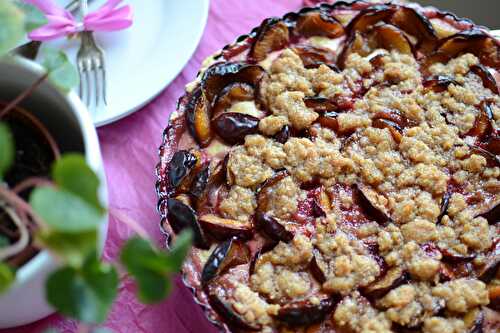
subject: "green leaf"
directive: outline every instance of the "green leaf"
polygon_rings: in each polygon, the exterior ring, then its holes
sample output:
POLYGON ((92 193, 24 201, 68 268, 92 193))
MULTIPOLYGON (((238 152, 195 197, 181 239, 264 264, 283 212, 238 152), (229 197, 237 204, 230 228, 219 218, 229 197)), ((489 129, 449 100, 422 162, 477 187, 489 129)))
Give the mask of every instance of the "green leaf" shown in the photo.
POLYGON ((1 262, 0 263, 0 294, 8 289, 9 287, 13 282, 15 278, 15 276, 14 272, 10 267, 5 264, 1 262))
MULTIPOLYGON (((0 181, 8 170, 11 166, 14 161, 15 153, 14 145, 14 141, 11 133, 7 125, 3 123, 0 123, 0 181)), ((1 28, 0 33, 1 35, 1 28)))
POLYGON ((65 53, 59 50, 45 46, 41 48, 40 53, 41 64, 44 66, 49 74, 49 79, 60 89, 67 92, 79 84, 79 78, 77 70, 71 63, 65 53))
POLYGON ((50 250, 74 267, 80 267, 89 254, 95 252, 97 248, 98 235, 97 230, 93 230, 76 233, 69 233, 50 230, 48 231, 43 231, 37 235, 37 241, 41 243, 46 248, 50 250))
POLYGON ((102 213, 75 195, 67 191, 46 187, 38 187, 30 194, 30 203, 35 211, 47 224, 50 227, 57 231, 69 233, 77 233, 96 230, 102 221, 102 213))
POLYGON ((11 243, 10 242, 8 238, 0 234, 0 248, 7 246, 11 243))
POLYGON ((80 197, 99 211, 104 212, 104 210, 99 202, 98 195, 99 179, 92 169, 87 165, 84 157, 79 154, 66 154, 55 163, 52 175, 57 185, 62 188, 80 197))
POLYGON ((162 301, 168 294, 171 287, 169 278, 172 273, 178 272, 185 258, 191 247, 192 239, 192 233, 188 231, 180 234, 171 250, 168 254, 161 252, 156 249, 147 241, 137 237, 129 240, 123 248, 121 254, 121 261, 128 271, 136 280, 138 287, 138 296, 141 301, 145 303, 156 303, 162 301))
POLYGON ((170 272, 178 272, 181 268, 184 261, 191 248, 193 235, 192 236, 192 231, 188 230, 183 232, 178 236, 168 255, 166 262, 167 267, 170 272))
POLYGON ((121 261, 128 271, 136 280, 138 287, 138 298, 144 303, 156 303, 162 301, 168 294, 170 290, 170 282, 167 276, 167 271, 164 265, 165 257, 153 249, 150 243, 143 239, 137 237, 129 240, 122 249, 121 256, 121 261))
POLYGON ((49 303, 58 311, 65 315, 86 323, 100 323, 105 320, 113 302, 117 295, 118 281, 118 276, 116 270, 112 266, 100 262, 94 253, 85 263, 81 271, 71 267, 65 267, 61 268, 50 275, 46 287, 46 297, 49 303))
POLYGON ((15 3, 18 8, 24 13, 24 20, 25 30, 29 32, 43 25, 47 24, 48 21, 45 16, 38 8, 33 5, 26 3, 22 1, 16 1, 15 3))
POLYGON ((9 1, 2 0, 0 3, 0 55, 1 55, 7 52, 11 49, 15 47, 18 42, 24 37, 25 31, 24 14, 13 2, 9 1))

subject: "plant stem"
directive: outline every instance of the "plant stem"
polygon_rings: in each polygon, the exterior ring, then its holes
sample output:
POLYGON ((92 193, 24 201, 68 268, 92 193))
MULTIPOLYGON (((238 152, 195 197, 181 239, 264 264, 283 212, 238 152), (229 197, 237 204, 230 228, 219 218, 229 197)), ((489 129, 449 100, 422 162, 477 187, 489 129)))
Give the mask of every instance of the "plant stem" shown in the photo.
POLYGON ((36 81, 26 90, 19 95, 12 101, 1 111, 0 112, 0 119, 1 119, 5 116, 17 106, 26 98, 34 92, 45 80, 48 76, 48 73, 46 73, 36 81))
POLYGON ((55 140, 43 123, 39 120, 34 115, 20 107, 16 107, 16 112, 20 113, 20 114, 28 119, 32 124, 35 127, 40 131, 42 135, 47 141, 53 153, 56 160, 60 158, 61 154, 58 146, 55 140))
POLYGON ((4 187, 0 185, 0 198, 5 201, 11 206, 16 208, 18 210, 25 212, 30 216, 37 227, 42 228, 46 226, 42 219, 36 214, 30 205, 15 193, 4 187))
POLYGON ((38 177, 32 177, 25 179, 16 185, 11 191, 17 194, 18 194, 29 188, 40 186, 45 186, 52 187, 55 185, 49 180, 44 178, 38 177))
POLYGON ((6 259, 22 252, 29 244, 30 239, 30 235, 27 227, 25 222, 21 221, 21 220, 14 210, 4 205, 0 205, 10 218, 18 229, 20 234, 19 238, 17 242, 9 246, 0 248, 0 262, 6 259))

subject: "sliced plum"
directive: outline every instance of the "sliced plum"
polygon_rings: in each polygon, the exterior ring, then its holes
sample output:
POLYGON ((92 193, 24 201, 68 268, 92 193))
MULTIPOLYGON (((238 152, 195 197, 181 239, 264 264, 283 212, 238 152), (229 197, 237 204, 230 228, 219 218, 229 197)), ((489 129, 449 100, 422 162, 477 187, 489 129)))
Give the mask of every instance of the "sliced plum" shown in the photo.
POLYGON ((392 290, 406 283, 410 280, 410 276, 401 266, 397 266, 389 269, 381 278, 367 286, 368 287, 363 288, 363 294, 372 299, 379 299, 383 297, 392 290))
POLYGON ((196 167, 200 162, 200 156, 199 152, 183 150, 175 152, 168 166, 168 174, 170 183, 174 189, 184 189, 190 186, 190 180, 192 173, 196 167))
POLYGON ((213 120, 212 125, 216 133, 226 142, 232 145, 243 143, 246 136, 252 134, 254 134, 258 132, 259 119, 248 114, 228 112, 227 113, 223 113, 213 120))
POLYGON ((418 40, 416 48, 426 54, 430 53, 435 47, 438 40, 437 34, 432 24, 428 18, 417 10, 416 9, 404 6, 400 6, 391 19, 391 23, 415 38, 418 40))
POLYGON ((202 79, 202 88, 208 102, 208 105, 211 106, 216 102, 217 96, 221 95, 224 90, 227 86, 238 82, 239 83, 247 84, 255 87, 260 80, 265 75, 265 71, 262 67, 241 62, 227 62, 223 63, 217 63, 208 68, 202 79))
POLYGON ((493 225, 499 222, 500 220, 500 202, 498 202, 495 204, 489 205, 492 207, 486 208, 487 209, 483 212, 482 212, 477 216, 485 218, 488 222, 489 224, 493 225))
POLYGON ((272 187, 282 180, 290 175, 287 170, 280 170, 275 173, 272 177, 267 180, 258 188, 257 193, 257 197, 258 211, 265 213, 269 211, 269 196, 272 190, 272 187))
POLYGON ((299 46, 301 45, 291 48, 301 59, 305 68, 309 69, 318 67, 322 64, 329 66, 334 66, 335 62, 335 56, 333 52, 326 49, 316 47, 308 46, 299 46))
POLYGON ((234 302, 232 292, 234 292, 235 286, 235 282, 232 281, 232 278, 237 279, 236 283, 248 283, 248 272, 243 272, 244 268, 239 269, 240 265, 235 267, 230 268, 228 273, 214 277, 205 287, 205 291, 207 295, 209 303, 216 312, 232 330, 237 332, 244 331, 260 331, 263 327, 254 321, 251 322, 236 311, 232 304, 234 302), (234 278, 233 275, 237 275, 234 278))
POLYGON ((322 261, 321 256, 318 251, 319 250, 314 250, 314 255, 312 259, 310 264, 309 269, 313 277, 321 284, 322 284, 327 281, 326 275, 322 267, 322 261))
POLYGON ((297 20, 295 31, 300 35, 307 37, 318 36, 322 36, 330 38, 335 38, 340 36, 344 34, 344 28, 340 22, 335 18, 326 12, 322 10, 314 10, 306 13, 301 14, 297 20))
POLYGON ((200 198, 203 193, 207 187, 210 176, 210 163, 206 163, 204 167, 194 176, 190 187, 189 193, 195 197, 196 198, 200 198))
POLYGON ((396 50, 403 54, 407 54, 409 55, 413 54, 411 43, 401 30, 394 26, 389 24, 384 24, 375 26, 373 32, 375 34, 378 45, 388 50, 396 50))
POLYGON ((482 63, 497 69, 500 65, 500 47, 498 41, 483 31, 473 27, 472 29, 459 32, 456 34, 442 40, 435 53, 445 55, 450 59, 455 58, 461 54, 469 52, 479 57, 482 63))
POLYGON ((248 239, 252 237, 253 233, 253 224, 249 221, 241 221, 223 218, 213 214, 207 214, 199 217, 199 221, 203 228, 210 234, 215 238, 219 240, 225 240, 231 237, 237 236, 243 239, 248 239))
POLYGON ((274 135, 274 139, 278 142, 282 144, 285 144, 291 136, 292 129, 291 128, 289 125, 285 125, 279 132, 274 135))
POLYGON ((181 194, 176 196, 173 198, 185 204, 186 205, 191 207, 192 206, 192 202, 191 197, 187 194, 181 194))
POLYGON ((236 82, 230 84, 223 88, 221 92, 217 95, 212 112, 213 117, 216 117, 223 113, 225 110, 231 107, 233 103, 245 101, 249 101, 254 100, 255 91, 254 86, 248 83, 236 82))
POLYGON ((381 129, 388 129, 390 132, 394 140, 397 144, 400 144, 402 140, 403 134, 403 129, 396 123, 390 120, 380 118, 378 119, 373 120, 372 125, 373 127, 381 129))
POLYGON ((349 34, 356 32, 365 32, 369 30, 374 25, 379 22, 385 22, 389 20, 394 13, 396 8, 390 5, 375 5, 367 8, 363 10, 351 20, 346 29, 349 34))
POLYGON ((447 213, 449 205, 450 200, 452 195, 451 191, 447 191, 443 196, 441 202, 440 214, 438 215, 437 219, 437 223, 438 225, 441 224, 443 218, 447 213))
POLYGON ((499 166, 500 168, 500 155, 496 154, 489 150, 487 150, 479 146, 475 145, 469 145, 470 148, 473 153, 478 154, 486 158, 489 167, 499 166))
POLYGON ((487 256, 485 260, 485 264, 478 272, 478 278, 486 283, 490 282, 495 276, 498 272, 500 265, 500 242, 497 242, 490 253, 487 256))
POLYGON ((244 264, 249 263, 251 259, 248 246, 236 238, 232 238, 225 241, 217 246, 212 253, 205 264, 201 276, 201 282, 205 285, 215 278, 223 274, 232 267, 244 264))
POLYGON ((457 85, 458 84, 453 78, 449 76, 440 75, 437 75, 426 78, 423 82, 424 87, 433 91, 437 93, 439 93, 443 92, 447 90, 449 85, 453 84, 457 85))
POLYGON ((261 331, 261 326, 257 324, 251 324, 246 321, 240 314, 236 313, 232 307, 228 302, 224 300, 220 293, 210 292, 208 295, 210 304, 218 314, 226 320, 232 326, 241 329, 251 331, 261 331))
POLYGON ((203 230, 199 225, 196 213, 191 207, 179 200, 171 198, 167 200, 167 210, 168 208, 167 218, 174 232, 177 234, 184 230, 188 229, 192 230, 194 238, 194 243, 196 247, 204 249, 208 249, 208 243, 207 239, 203 230))
POLYGON ((265 60, 268 55, 273 51, 282 49, 288 45, 290 38, 289 28, 285 22, 278 18, 270 18, 263 21, 257 32, 254 43, 249 54, 252 60, 259 62, 265 60))
POLYGON ((208 146, 213 137, 213 132, 211 128, 210 121, 211 116, 208 102, 206 97, 202 90, 203 89, 196 89, 187 106, 186 111, 186 119, 189 131, 201 147, 205 147, 208 146))
POLYGON ((387 52, 388 51, 379 49, 374 51, 367 56, 367 60, 376 68, 379 68, 383 66, 383 56, 384 58, 387 54, 387 52))
POLYGON ((480 141, 484 141, 486 139, 491 137, 495 132, 495 123, 493 117, 492 102, 486 100, 481 102, 480 107, 480 111, 476 118, 474 125, 470 131, 464 135, 468 136, 472 136, 477 137, 480 141))
POLYGON ((340 69, 344 69, 347 60, 350 55, 354 53, 358 53, 362 56, 368 56, 372 51, 368 44, 368 41, 363 34, 357 31, 353 31, 355 32, 350 35, 345 43, 341 53, 340 54, 337 63, 340 69))
POLYGON ((294 234, 286 229, 277 219, 263 212, 258 211, 255 217, 256 223, 256 227, 264 231, 266 235, 276 241, 282 241, 288 243, 294 238, 294 234))
POLYGON ((478 65, 475 65, 470 68, 470 72, 471 72, 480 77, 483 83, 483 86, 489 89, 495 94, 499 95, 499 90, 497 82, 495 78, 492 74, 486 67, 481 64, 476 64, 478 65))
POLYGON ((329 99, 322 97, 306 97, 304 100, 305 105, 309 108, 313 109, 316 113, 323 114, 329 112, 333 112, 339 110, 338 104, 329 99))
POLYGON ((430 55, 421 59, 420 60, 420 70, 423 76, 425 77, 429 77, 433 76, 433 74, 430 70, 431 66, 437 63, 446 64, 451 58, 447 55, 443 53, 437 53, 435 52, 430 55))
POLYGON ((304 100, 305 104, 308 108, 312 108, 316 112, 320 114, 317 121, 322 126, 330 129, 336 132, 339 132, 339 126, 337 118, 338 116, 338 111, 342 111, 338 103, 332 101, 326 98, 320 97, 309 97, 304 100))
POLYGON ((461 278, 470 277, 474 272, 474 268, 470 261, 457 261, 453 263, 442 262, 439 272, 440 280, 443 282, 454 280, 461 278))
POLYGON ((332 130, 336 132, 339 132, 338 113, 334 112, 327 112, 325 113, 319 117, 317 121, 324 127, 332 130))
POLYGON ((390 217, 380 208, 376 206, 376 204, 372 203, 371 199, 374 193, 369 193, 372 191, 365 187, 360 185, 354 185, 353 190, 353 197, 354 201, 358 204, 364 213, 369 219, 373 220, 382 225, 386 224, 386 223, 391 221, 390 217))
POLYGON ((493 134, 495 135, 490 136, 483 145, 485 149, 486 150, 492 154, 496 156, 500 155, 500 136, 497 134, 493 134))
MULTIPOLYGON (((208 178, 206 183, 203 187, 203 183, 200 184, 199 189, 195 190, 193 188, 193 195, 196 199, 196 209, 200 211, 208 207, 214 207, 216 202, 215 203, 215 195, 220 188, 223 187, 226 179, 226 175, 227 155, 226 158, 218 162, 217 164, 211 172, 209 172, 208 178), (201 192, 201 187, 203 189, 201 192)), ((196 184, 193 182, 193 186, 196 184)))
POLYGON ((314 217, 325 217, 332 209, 332 205, 329 197, 323 186, 321 186, 311 191, 309 195, 312 197, 312 207, 311 211, 314 217))
POLYGON ((475 259, 477 255, 473 254, 465 255, 456 253, 449 250, 445 248, 441 249, 440 250, 440 251, 442 255, 442 261, 447 263, 454 264, 458 263, 469 262, 475 259))
POLYGON ((498 285, 494 285, 489 288, 489 296, 490 302, 488 306, 489 307, 497 311, 500 311, 500 286, 498 285))
MULTIPOLYGON (((354 53, 358 53, 360 56, 369 57, 378 49, 383 48, 390 51, 394 49, 399 51, 401 53, 410 55, 413 54, 413 49, 411 43, 401 30, 394 26, 389 24, 380 24, 373 27, 373 28, 370 32, 363 34, 357 31, 352 34, 346 42, 342 52, 339 56, 338 61, 339 68, 345 68, 345 64, 349 56, 354 53)), ((381 52, 376 52, 374 56, 369 59, 377 65, 378 57, 382 57, 381 52)))
POLYGON ((329 314, 330 314, 337 303, 341 300, 340 296, 335 295, 333 296, 326 295, 317 304, 307 300, 291 303, 289 303, 281 307, 276 317, 277 320, 289 326, 293 327, 309 325, 320 322, 329 314))
POLYGON ((414 125, 414 123, 403 116, 401 115, 400 111, 389 109, 376 113, 374 117, 373 118, 374 120, 379 119, 384 119, 389 121, 398 125, 398 127, 403 128, 410 127, 414 125))

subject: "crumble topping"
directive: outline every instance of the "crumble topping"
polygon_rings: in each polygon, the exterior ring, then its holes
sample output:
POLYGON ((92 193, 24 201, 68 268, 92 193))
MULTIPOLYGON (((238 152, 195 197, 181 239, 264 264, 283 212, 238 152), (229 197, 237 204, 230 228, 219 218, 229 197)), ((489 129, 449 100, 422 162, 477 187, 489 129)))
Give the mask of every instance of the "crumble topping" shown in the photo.
POLYGON ((271 316, 276 314, 279 308, 278 305, 269 304, 262 299, 259 294, 253 291, 246 285, 242 284, 238 284, 235 290, 234 295, 235 301, 233 305, 234 309, 240 314, 249 322, 255 322, 262 325, 268 325, 273 321, 271 316))
POLYGON ((244 221, 248 221, 255 212, 257 205, 255 196, 254 192, 249 189, 237 185, 232 187, 227 197, 221 203, 219 208, 222 213, 224 217, 231 218, 237 220, 244 221))
MULTIPOLYGON (((376 281, 381 276, 381 267, 359 239, 336 229, 342 222, 333 214, 318 220, 331 223, 318 222, 314 241, 299 233, 290 245, 280 242, 274 250, 261 256, 251 277, 251 289, 273 302, 307 298, 314 286, 314 278, 305 270, 312 257, 312 241, 322 257, 317 264, 326 274, 322 289, 326 293, 348 295, 337 307, 333 318, 341 326, 347 326, 356 332, 390 332, 391 322, 410 327, 422 324, 424 333, 440 329, 444 332, 460 332, 463 322, 459 319, 435 317, 437 311, 445 305, 450 311, 462 313, 489 302, 485 285, 477 280, 457 280, 432 287, 430 283, 438 282, 442 256, 429 255, 421 248, 427 244, 435 244, 451 253, 465 254, 490 249, 496 229, 483 218, 475 218, 463 193, 452 194, 447 212, 439 226, 436 222, 441 210, 441 201, 452 179, 470 191, 477 192, 486 184, 498 184, 499 167, 489 167, 485 157, 471 153, 461 137, 474 126, 480 101, 497 97, 485 90, 477 76, 467 74, 471 66, 479 62, 475 56, 466 54, 443 65, 435 65, 430 70, 436 74, 456 74, 457 85, 452 84, 442 94, 429 91, 422 87, 422 76, 413 57, 393 51, 382 53, 382 69, 376 69, 366 58, 354 53, 348 58, 344 72, 338 73, 323 64, 316 69, 306 69, 297 55, 288 48, 272 62, 270 74, 261 84, 261 93, 272 112, 258 123, 261 134, 247 136, 243 145, 233 148, 229 154, 228 175, 233 187, 220 207, 223 215, 240 220, 248 220, 256 210, 254 189, 283 167, 292 175, 277 182, 270 191, 267 213, 285 221, 293 218, 306 194, 299 185, 318 179, 326 186, 341 183, 351 186, 360 182, 374 188, 372 201, 387 211, 394 222, 383 228, 375 223, 358 230, 367 237, 374 235, 381 255, 387 265, 404 267, 415 282, 395 288, 377 302, 378 310, 352 296, 356 290, 376 281), (354 110, 337 115, 338 132, 316 125, 319 114, 305 105, 303 98, 314 95, 331 98, 353 97, 349 84, 355 80, 363 80, 363 85, 370 86, 364 97, 355 101, 354 110), (389 129, 372 127, 376 115, 389 110, 409 119, 413 125, 404 130, 398 143, 389 129), (271 137, 288 125, 299 131, 309 128, 314 137, 290 137, 283 145, 271 137), (352 139, 342 144, 338 133, 352 133, 352 139), (388 88, 376 84, 388 81, 392 83, 388 88)), ((341 206, 348 210, 353 204, 351 195, 340 192, 341 206)))
POLYGON ((384 333, 388 333, 392 332, 391 327, 391 322, 384 313, 380 312, 371 306, 369 302, 360 295, 356 290, 352 295, 344 298, 337 306, 333 316, 334 319, 337 324, 342 327, 347 327, 356 332, 384 333))
POLYGON ((432 294, 445 300, 447 308, 451 311, 462 313, 464 313, 473 308, 482 305, 487 305, 489 302, 488 292, 484 283, 478 280, 462 278, 438 285, 432 289, 432 294))
POLYGON ((420 283, 418 284, 412 284, 404 285, 392 290, 384 297, 378 303, 382 308, 386 309, 385 315, 392 321, 405 326, 415 327, 427 318, 440 310, 444 306, 444 301, 432 295, 430 286, 425 283, 420 283))
MULTIPOLYGON (((308 65, 299 50, 293 47, 271 53, 259 63, 266 73, 255 87, 255 101, 236 102, 225 111, 259 117, 255 130, 224 151, 228 153, 227 176, 228 193, 217 205, 217 213, 234 220, 256 224, 256 213, 266 213, 278 224, 259 229, 249 242, 254 260, 247 283, 236 286, 233 306, 248 322, 262 324, 262 331, 288 331, 279 313, 290 304, 320 305, 320 296, 342 299, 327 317, 332 324, 353 333, 392 332, 398 326, 425 333, 466 333, 469 329, 464 318, 468 312, 490 304, 488 289, 498 278, 483 283, 477 273, 486 265, 488 256, 498 242, 498 226, 480 215, 493 203, 498 203, 500 190, 500 167, 486 154, 473 147, 477 142, 474 131, 483 126, 500 126, 500 99, 473 69, 481 64, 480 57, 468 52, 424 68, 421 59, 397 50, 371 49, 358 37, 352 45, 361 44, 360 52, 347 55, 340 70, 331 64, 308 65), (384 280, 390 270, 403 273, 374 294, 369 294, 366 289, 384 280), (282 172, 287 174, 266 189, 266 201, 264 206, 259 198, 263 184, 282 172), (484 103, 489 103, 491 114, 488 125, 480 124, 484 103), (438 76, 447 82, 435 90, 429 81, 438 76), (332 103, 326 111, 310 105, 325 100, 332 103), (254 247, 263 252, 256 255, 254 247)), ((339 45, 343 41, 316 36, 300 42, 325 50, 339 45)), ((455 31, 433 19, 432 23, 441 36, 452 35, 455 31)))
POLYGON ((264 163, 260 156, 254 156, 244 147, 237 147, 230 154, 227 166, 228 178, 231 183, 244 187, 254 187, 257 185, 262 183, 273 175, 273 170, 271 167, 264 163))
POLYGON ((349 239, 348 235, 340 231, 332 235, 327 233, 323 234, 318 234, 316 244, 322 255, 322 264, 319 265, 326 273, 326 280, 323 286, 324 290, 334 293, 334 292, 345 294, 359 287, 365 286, 374 281, 376 277, 380 275, 380 269, 378 264, 369 254, 360 241, 353 239, 349 239))
POLYGON ((256 263, 255 272, 251 277, 252 288, 275 302, 284 299, 295 299, 305 296, 310 293, 312 283, 312 279, 308 273, 301 270, 308 265, 312 258, 312 244, 309 239, 303 236, 298 236, 293 239, 291 245, 281 242, 271 251, 261 256, 256 263))
POLYGON ((449 333, 461 333, 466 332, 466 328, 463 320, 455 318, 432 317, 425 320, 423 328, 423 333, 440 333, 444 332, 449 333))

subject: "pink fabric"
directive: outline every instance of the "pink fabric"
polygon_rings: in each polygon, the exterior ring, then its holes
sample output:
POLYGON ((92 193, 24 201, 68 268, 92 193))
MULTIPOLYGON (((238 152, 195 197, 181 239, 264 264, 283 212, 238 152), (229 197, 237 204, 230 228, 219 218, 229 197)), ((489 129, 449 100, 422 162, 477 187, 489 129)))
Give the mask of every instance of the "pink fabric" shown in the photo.
POLYGON ((72 14, 62 8, 53 0, 26 0, 24 1, 36 6, 45 14, 48 21, 47 24, 30 32, 28 36, 30 39, 38 41, 46 41, 58 38, 85 30, 90 31, 115 31, 125 29, 131 26, 133 22, 133 14, 130 5, 119 7, 117 6, 124 0, 109 0, 96 11, 86 15, 81 23, 76 20, 72 14))
MULTIPOLYGON (((299 9, 303 0, 212 0, 208 24, 201 42, 196 52, 184 70, 162 94, 142 110, 123 120, 99 130, 99 134, 108 182, 111 212, 109 231, 104 255, 107 260, 116 260, 120 244, 133 234, 128 228, 113 217, 113 211, 119 211, 139 221, 147 232, 155 238, 160 245, 164 242, 159 230, 159 217, 156 211, 157 200, 154 188, 155 181, 154 168, 158 161, 157 148, 160 144, 163 129, 166 127, 169 114, 174 110, 177 99, 183 94, 185 84, 193 80, 203 59, 234 40, 237 36, 248 32, 265 18, 271 16, 281 16, 287 12, 299 9)), ((178 277, 175 281, 175 287, 169 299, 160 305, 152 306, 141 305, 135 298, 134 287, 128 278, 122 278, 119 297, 113 308, 108 320, 103 326, 108 327, 119 333, 183 333, 192 332, 214 333, 218 331, 206 320, 202 311, 194 302, 189 291, 183 285, 178 277)), ((75 322, 63 319, 56 314, 49 318, 28 326, 16 329, 0 330, 0 333, 41 333, 45 328, 54 327, 65 333, 76 332, 75 322)), ((168 42, 167 35, 164 42, 168 42)))

